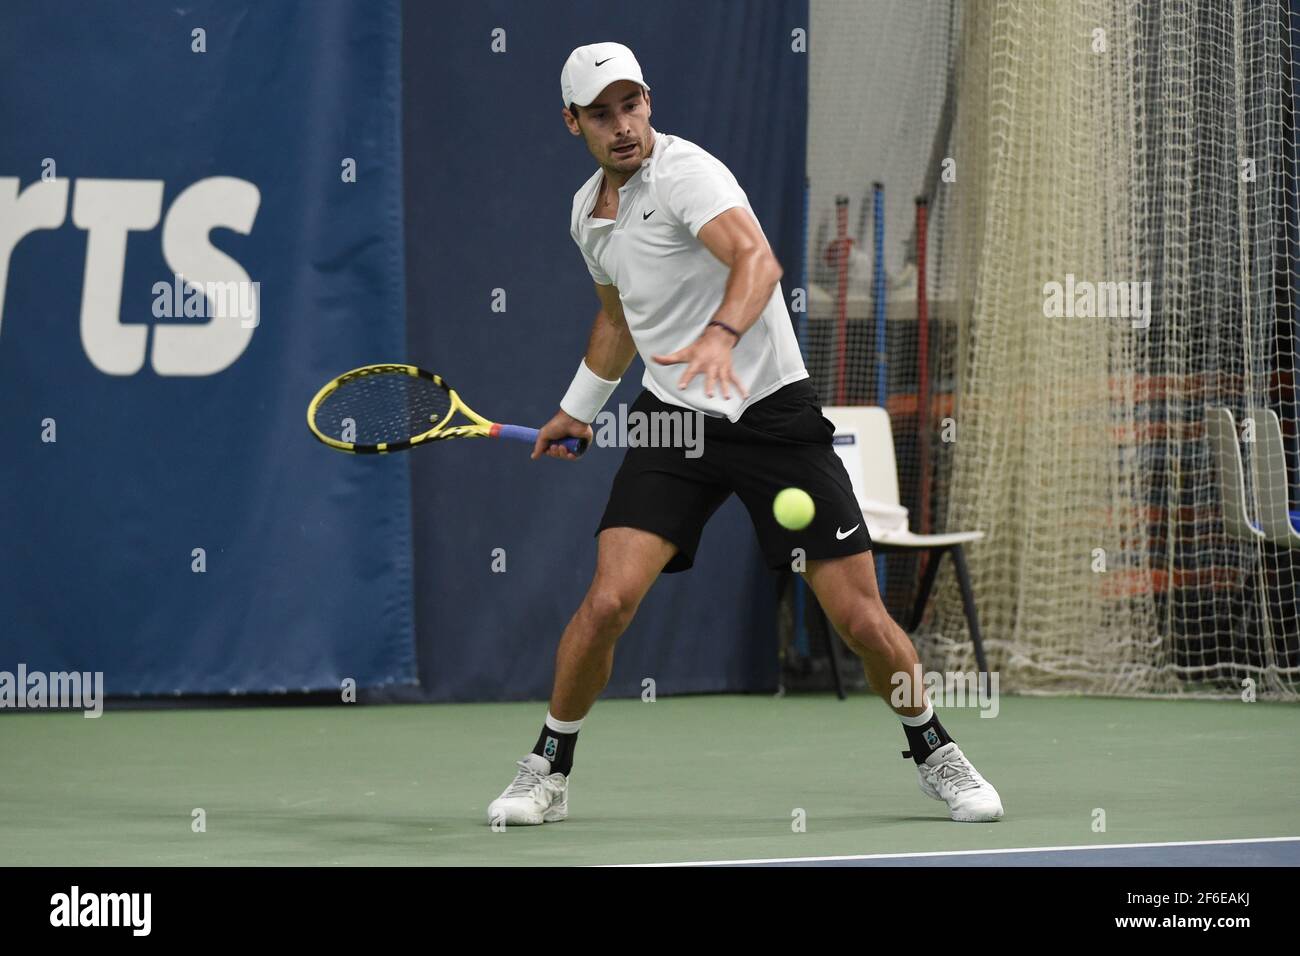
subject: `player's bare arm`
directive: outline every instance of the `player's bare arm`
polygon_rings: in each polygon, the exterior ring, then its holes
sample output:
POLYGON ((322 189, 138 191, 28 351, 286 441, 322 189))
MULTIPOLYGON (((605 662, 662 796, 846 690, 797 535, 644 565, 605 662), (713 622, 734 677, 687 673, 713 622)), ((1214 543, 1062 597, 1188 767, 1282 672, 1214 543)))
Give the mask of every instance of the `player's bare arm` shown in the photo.
MULTIPOLYGON (((626 322, 618 290, 615 286, 595 284, 595 288, 601 307, 593 324, 586 351, 585 364, 596 376, 611 381, 620 379, 636 354, 636 348, 626 322)), ((575 456, 562 446, 550 446, 551 441, 568 437, 592 439, 593 434, 589 423, 583 422, 561 410, 541 428, 531 457, 535 459, 544 454, 554 457, 575 460, 575 456)))
MULTIPOLYGON (((653 360, 662 365, 687 363, 678 386, 684 390, 697 374, 705 376, 705 394, 711 398, 716 383, 725 398, 730 398, 729 383, 734 384, 742 396, 748 397, 746 386, 733 372, 730 352, 745 333, 760 317, 783 273, 757 223, 747 210, 737 207, 723 212, 700 229, 698 238, 712 254, 730 269, 723 301, 700 337, 688 347, 667 355, 655 355, 653 360)), ((562 448, 551 454, 566 454, 562 448)))

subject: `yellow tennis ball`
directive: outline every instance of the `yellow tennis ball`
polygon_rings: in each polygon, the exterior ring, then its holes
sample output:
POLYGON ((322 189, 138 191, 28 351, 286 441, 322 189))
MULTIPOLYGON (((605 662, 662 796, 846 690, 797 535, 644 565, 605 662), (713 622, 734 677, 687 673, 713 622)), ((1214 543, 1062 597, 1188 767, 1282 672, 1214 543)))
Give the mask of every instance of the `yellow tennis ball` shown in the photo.
POLYGON ((774 499, 773 510, 777 522, 783 527, 789 530, 800 530, 808 526, 816 513, 813 501, 806 491, 794 487, 781 490, 774 499))

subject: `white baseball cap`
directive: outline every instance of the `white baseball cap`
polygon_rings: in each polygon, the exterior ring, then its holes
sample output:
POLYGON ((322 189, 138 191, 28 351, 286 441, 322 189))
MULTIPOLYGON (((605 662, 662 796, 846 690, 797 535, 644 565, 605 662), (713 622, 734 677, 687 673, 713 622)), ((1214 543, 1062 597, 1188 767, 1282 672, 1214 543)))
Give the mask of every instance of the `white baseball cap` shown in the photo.
POLYGON ((622 80, 633 80, 647 90, 639 64, 629 47, 613 42, 602 42, 579 47, 573 50, 566 61, 561 74, 562 97, 565 106, 572 104, 582 107, 589 105, 609 84, 622 80))

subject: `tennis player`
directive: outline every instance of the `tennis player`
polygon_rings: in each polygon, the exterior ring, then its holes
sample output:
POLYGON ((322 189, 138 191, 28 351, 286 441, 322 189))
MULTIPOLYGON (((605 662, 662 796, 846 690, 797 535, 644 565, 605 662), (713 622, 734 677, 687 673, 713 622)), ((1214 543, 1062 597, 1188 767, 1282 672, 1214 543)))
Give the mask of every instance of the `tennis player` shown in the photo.
MULTIPOLYGON (((894 674, 912 674, 918 659, 910 639, 890 618, 878 595, 870 536, 800 355, 779 282, 782 272, 742 190, 726 166, 696 144, 652 129, 650 91, 630 48, 606 41, 573 50, 561 72, 565 125, 580 138, 600 166, 574 195, 570 230, 591 274, 600 306, 582 363, 555 416, 542 428, 532 456, 574 457, 549 443, 570 436, 592 438, 591 424, 638 352, 647 370, 633 411, 704 413, 703 455, 688 458, 680 448, 632 447, 627 451, 597 530, 598 552, 594 582, 561 637, 548 713, 535 748, 519 764, 516 778, 489 808, 489 821, 511 825, 561 821, 568 815, 567 791, 579 729, 610 676, 615 645, 658 575, 690 569, 706 521, 734 491, 750 513, 766 562, 775 569, 790 565, 797 547, 807 556, 805 578, 839 634, 861 660, 871 686, 888 699, 894 674), (805 489, 815 502, 815 520, 799 533, 783 529, 773 517, 773 497, 787 486, 805 489)), ((1004 813, 997 792, 975 769, 940 723, 920 687, 910 704, 896 709, 925 795, 947 802, 953 821, 997 821, 1004 813)))

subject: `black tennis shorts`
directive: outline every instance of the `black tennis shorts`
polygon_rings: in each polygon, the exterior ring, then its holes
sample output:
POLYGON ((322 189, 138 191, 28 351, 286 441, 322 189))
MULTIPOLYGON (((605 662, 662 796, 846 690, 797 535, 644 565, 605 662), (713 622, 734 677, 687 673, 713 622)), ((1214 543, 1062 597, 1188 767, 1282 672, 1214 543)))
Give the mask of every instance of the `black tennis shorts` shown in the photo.
MULTIPOLYGON (((703 416, 702 455, 690 458, 683 447, 650 447, 647 443, 629 447, 611 489, 610 497, 596 533, 612 527, 631 527, 655 533, 676 545, 679 552, 665 565, 666 574, 690 569, 706 522, 734 491, 750 513, 766 563, 773 568, 789 567, 798 547, 809 560, 839 557, 871 550, 871 541, 844 466, 832 447, 834 425, 822 415, 820 403, 810 380, 804 379, 783 387, 748 407, 737 423, 723 417, 703 416), (784 529, 774 520, 773 501, 778 492, 789 487, 803 488, 815 501, 815 517, 808 527, 797 532, 784 529)), ((643 391, 629 412, 629 426, 636 421, 630 413, 676 412, 679 417, 697 413, 661 401, 648 391, 643 391)))

